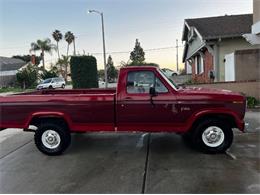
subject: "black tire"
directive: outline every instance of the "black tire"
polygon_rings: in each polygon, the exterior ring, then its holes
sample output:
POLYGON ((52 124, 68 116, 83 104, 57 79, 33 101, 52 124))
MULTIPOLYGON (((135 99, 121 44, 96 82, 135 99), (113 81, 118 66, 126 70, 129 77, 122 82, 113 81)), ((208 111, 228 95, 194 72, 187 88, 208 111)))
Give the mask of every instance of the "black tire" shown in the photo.
POLYGON ((65 127, 67 126, 57 124, 55 123, 50 123, 46 122, 39 125, 37 130, 36 131, 34 136, 35 144, 39 150, 43 153, 51 156, 58 155, 62 154, 68 147, 70 144, 71 140, 71 136, 69 130, 65 127), (60 141, 56 148, 49 148, 45 146, 42 140, 42 138, 43 134, 48 130, 51 130, 55 132, 59 135, 60 141))
POLYGON ((53 87, 51 85, 47 88, 52 89, 53 89, 53 87))
POLYGON ((65 86, 63 83, 61 87, 62 88, 63 88, 64 90, 65 86))
MULTIPOLYGON (((202 121, 194 130, 191 135, 192 135, 192 144, 200 150, 205 153, 211 154, 222 153, 226 151, 231 145, 233 141, 233 132, 228 122, 223 121, 216 119, 208 119, 203 121, 202 121), (202 136, 204 136, 204 139, 206 139, 204 135, 203 134, 205 130, 213 126, 218 128, 222 130, 222 133, 220 134, 224 134, 224 138, 222 142, 219 142, 219 145, 215 146, 210 146, 206 144, 203 140, 202 136)), ((212 143, 207 143, 210 144, 212 143)))
POLYGON ((172 75, 173 77, 178 75, 176 74, 178 73, 173 73, 172 75))

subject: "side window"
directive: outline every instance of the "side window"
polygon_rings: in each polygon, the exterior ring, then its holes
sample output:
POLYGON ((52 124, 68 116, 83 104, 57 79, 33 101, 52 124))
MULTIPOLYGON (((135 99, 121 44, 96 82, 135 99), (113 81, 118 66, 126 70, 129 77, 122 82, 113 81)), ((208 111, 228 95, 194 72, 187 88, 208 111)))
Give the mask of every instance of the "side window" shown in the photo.
POLYGON ((153 72, 151 71, 132 71, 134 72, 129 72, 127 78, 127 93, 132 94, 141 94, 139 93, 145 94, 149 94, 149 91, 150 87, 154 86, 154 81, 155 77, 153 72))
POLYGON ((161 80, 156 77, 156 81, 155 88, 156 92, 160 93, 164 93, 168 92, 168 90, 165 86, 161 81, 161 80))

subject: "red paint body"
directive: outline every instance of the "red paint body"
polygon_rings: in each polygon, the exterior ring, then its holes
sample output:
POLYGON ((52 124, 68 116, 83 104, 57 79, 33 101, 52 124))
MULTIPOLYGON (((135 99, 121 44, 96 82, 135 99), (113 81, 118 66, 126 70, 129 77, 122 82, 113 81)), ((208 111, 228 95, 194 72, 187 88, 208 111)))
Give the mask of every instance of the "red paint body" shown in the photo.
POLYGON ((242 95, 224 90, 219 90, 196 88, 187 88, 175 89, 155 67, 127 67, 120 70, 117 89, 98 89, 66 90, 55 90, 37 91, 29 93, 24 93, 6 96, 0 96, 0 128, 28 128, 33 118, 38 117, 56 117, 64 119, 72 132, 97 131, 136 131, 159 132, 185 132, 191 129, 193 123, 201 117, 214 114, 229 115, 235 122, 234 127, 244 130, 244 123, 243 119, 245 114, 246 100, 242 95), (151 102, 149 94, 127 94, 126 88, 127 74, 130 71, 138 71, 148 70, 153 72, 167 88, 169 92, 160 94, 153 98, 153 105, 151 102))

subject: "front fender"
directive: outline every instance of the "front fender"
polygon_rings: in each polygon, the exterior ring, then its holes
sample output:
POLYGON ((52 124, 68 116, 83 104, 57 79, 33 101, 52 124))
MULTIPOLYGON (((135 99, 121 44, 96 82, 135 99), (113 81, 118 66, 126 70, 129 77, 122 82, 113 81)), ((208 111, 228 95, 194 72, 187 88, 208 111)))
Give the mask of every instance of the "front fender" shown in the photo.
POLYGON ((237 128, 241 130, 242 131, 244 131, 244 126, 245 126, 243 118, 242 121, 237 114, 234 111, 226 109, 219 109, 217 110, 213 109, 209 109, 207 110, 203 110, 196 113, 192 115, 189 125, 189 128, 191 128, 194 123, 194 122, 203 117, 215 115, 225 115, 233 118, 237 128))

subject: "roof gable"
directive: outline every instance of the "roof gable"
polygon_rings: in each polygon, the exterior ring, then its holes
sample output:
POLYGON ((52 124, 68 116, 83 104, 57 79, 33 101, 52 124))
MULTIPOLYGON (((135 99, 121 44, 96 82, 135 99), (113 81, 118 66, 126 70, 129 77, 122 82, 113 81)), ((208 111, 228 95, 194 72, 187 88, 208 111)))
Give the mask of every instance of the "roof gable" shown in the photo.
POLYGON ((6 71, 17 70, 26 64, 27 63, 22 60, 20 59, 5 57, 1 57, 0 55, 0 71, 6 71))
POLYGON ((200 18, 190 19, 186 19, 185 22, 189 27, 195 27, 204 40, 206 40, 211 39, 225 38, 234 37, 238 37, 243 35, 241 34, 250 33, 251 31, 251 26, 253 23, 253 14, 246 14, 242 15, 230 15, 214 17, 200 18))

